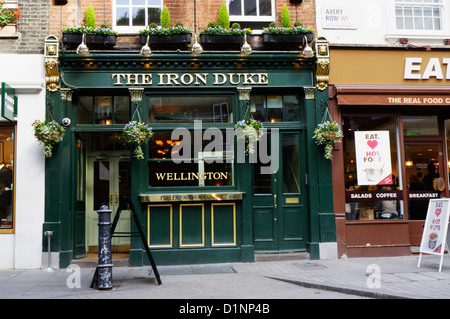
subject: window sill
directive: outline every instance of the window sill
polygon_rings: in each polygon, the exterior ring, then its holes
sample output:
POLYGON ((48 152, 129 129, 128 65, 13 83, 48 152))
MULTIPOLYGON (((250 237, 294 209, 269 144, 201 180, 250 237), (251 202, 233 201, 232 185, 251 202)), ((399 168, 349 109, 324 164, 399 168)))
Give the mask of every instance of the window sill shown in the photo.
POLYGON ((17 32, 17 25, 15 24, 6 24, 8 25, 0 26, 0 39, 3 38, 18 38, 19 36, 19 34, 17 32))

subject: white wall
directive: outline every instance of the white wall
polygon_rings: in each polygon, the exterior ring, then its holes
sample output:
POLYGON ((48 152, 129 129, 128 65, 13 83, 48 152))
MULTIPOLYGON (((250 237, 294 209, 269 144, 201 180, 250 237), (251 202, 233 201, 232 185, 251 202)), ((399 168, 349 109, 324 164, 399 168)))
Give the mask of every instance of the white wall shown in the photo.
POLYGON ((443 10, 442 14, 443 20, 443 31, 399 30, 396 29, 395 10, 395 0, 316 0, 316 11, 317 35, 326 37, 331 44, 357 45, 366 46, 406 46, 399 43, 400 38, 404 38, 408 39, 408 43, 417 46, 433 46, 450 48, 449 45, 444 46, 443 41, 450 38, 450 0, 442 0, 443 10))
POLYGON ((0 269, 29 269, 41 267, 42 251, 42 240, 43 234, 42 227, 44 220, 44 198, 45 186, 44 182, 45 166, 43 151, 43 146, 36 141, 32 124, 35 119, 45 120, 45 87, 44 60, 43 55, 28 55, 0 54, 0 82, 5 82, 15 89, 18 97, 18 107, 15 167, 16 179, 15 186, 15 234, 0 234, 0 269))

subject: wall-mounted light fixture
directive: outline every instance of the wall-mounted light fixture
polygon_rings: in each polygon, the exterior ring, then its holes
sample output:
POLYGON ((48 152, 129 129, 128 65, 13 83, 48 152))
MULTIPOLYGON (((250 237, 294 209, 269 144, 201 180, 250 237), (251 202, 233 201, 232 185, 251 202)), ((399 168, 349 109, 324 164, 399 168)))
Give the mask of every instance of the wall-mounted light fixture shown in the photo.
POLYGON ((198 43, 197 38, 197 29, 196 10, 196 0, 194 0, 194 44, 192 45, 191 52, 194 54, 200 54, 204 51, 203 50, 202 46, 198 43))
POLYGON ((248 55, 252 53, 252 49, 250 45, 247 41, 247 34, 244 33, 244 42, 241 48, 241 53, 245 55, 248 55))
POLYGON ((76 50, 77 54, 83 55, 84 56, 89 55, 89 50, 86 44, 85 35, 83 32, 82 37, 82 41, 79 46, 78 46, 76 50))
POLYGON ((148 57, 152 55, 152 52, 149 45, 149 41, 150 35, 147 35, 146 44, 141 48, 140 53, 141 56, 148 57))
POLYGON ((304 40, 306 44, 305 45, 304 49, 302 51, 302 56, 306 58, 310 58, 314 56, 314 52, 310 46, 308 44, 307 38, 308 37, 304 36, 304 40))

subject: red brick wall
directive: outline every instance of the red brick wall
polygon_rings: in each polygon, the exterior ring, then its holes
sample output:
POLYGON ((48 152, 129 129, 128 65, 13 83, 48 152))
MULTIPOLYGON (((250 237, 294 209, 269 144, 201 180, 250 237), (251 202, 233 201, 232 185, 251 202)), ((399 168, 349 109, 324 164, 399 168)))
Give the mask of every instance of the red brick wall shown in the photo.
MULTIPOLYGON (((50 33, 59 36, 63 26, 67 25, 71 26, 78 22, 78 7, 77 0, 69 0, 66 5, 52 5, 50 14, 49 25, 50 33)), ((300 21, 306 26, 315 29, 315 0, 303 0, 303 3, 296 6, 291 4, 289 0, 274 0, 276 5, 276 17, 278 25, 281 22, 280 15, 283 4, 287 5, 290 11, 292 26, 295 21, 300 21)), ((189 28, 194 29, 194 0, 164 0, 164 4, 168 7, 171 17, 171 21, 173 25, 179 21, 189 28)), ((104 23, 112 26, 112 0, 80 0, 81 8, 81 23, 84 24, 85 15, 86 9, 89 4, 93 4, 96 15, 96 24, 99 26, 104 23)), ((218 13, 223 0, 197 0, 197 32, 205 29, 209 21, 217 21, 218 13)))

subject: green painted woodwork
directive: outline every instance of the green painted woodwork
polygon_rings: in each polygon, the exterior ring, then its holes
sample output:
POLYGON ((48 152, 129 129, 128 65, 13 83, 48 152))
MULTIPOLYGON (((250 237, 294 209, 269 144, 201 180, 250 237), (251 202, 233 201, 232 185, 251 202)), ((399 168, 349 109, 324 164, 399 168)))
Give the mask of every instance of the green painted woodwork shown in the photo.
MULTIPOLYGON (((283 192, 283 164, 280 158, 280 170, 270 177, 270 182, 277 195, 278 206, 274 208, 274 196, 257 196, 253 194, 253 180, 254 164, 247 162, 235 165, 235 184, 224 189, 241 191, 244 199, 234 202, 226 202, 212 206, 213 202, 196 202, 197 206, 180 206, 185 203, 173 202, 168 206, 154 206, 149 209, 149 203, 140 203, 139 194, 156 191, 148 186, 148 161, 130 158, 131 180, 131 199, 150 243, 155 260, 158 265, 216 262, 253 262, 255 251, 308 250, 312 259, 319 258, 319 242, 336 241, 332 196, 331 163, 323 158, 323 152, 312 140, 313 131, 328 104, 328 90, 316 91, 316 99, 305 99, 300 122, 278 123, 265 123, 266 128, 279 128, 281 137, 286 133, 297 133, 301 147, 300 158, 301 193, 292 195, 283 192), (286 203, 287 198, 298 198, 298 202, 286 203)), ((244 116, 245 102, 238 99, 237 86, 252 86, 254 90, 269 89, 273 92, 301 94, 303 87, 314 87, 315 59, 303 59, 295 52, 257 52, 245 57, 231 53, 216 54, 206 53, 195 57, 186 52, 157 52, 150 58, 143 58, 134 52, 101 51, 93 53, 88 59, 67 51, 61 54, 60 67, 65 85, 74 85, 78 90, 73 90, 74 102, 63 102, 59 92, 47 92, 47 100, 55 120, 60 122, 62 118, 68 117, 75 123, 77 111, 76 104, 77 94, 98 95, 129 94, 128 87, 146 87, 143 102, 131 102, 130 115, 138 108, 141 119, 148 119, 148 97, 155 94, 192 95, 226 94, 234 97, 233 122, 240 120, 244 116), (253 77, 250 83, 233 85, 229 80, 222 85, 214 84, 214 73, 249 74, 267 74, 268 83, 249 84, 259 77, 253 77), (127 86, 128 77, 122 77, 122 85, 114 85, 113 74, 152 74, 152 85, 143 83, 144 76, 134 77, 140 81, 127 86), (180 81, 183 74, 208 73, 206 85, 198 84, 185 85, 180 81), (173 81, 168 85, 158 85, 161 73, 178 75, 179 85, 173 81)), ((72 124, 67 130, 66 136, 60 144, 55 146, 53 157, 46 159, 45 221, 42 230, 53 230, 52 251, 60 252, 60 267, 67 267, 73 259, 83 255, 83 229, 84 199, 77 198, 78 174, 77 142, 95 132, 121 132, 123 125, 80 125, 72 124)), ((131 238, 130 266, 141 266, 149 263, 139 238, 131 238)), ((161 190, 172 194, 177 191, 205 192, 216 188, 169 188, 161 190)), ((170 131, 180 124, 154 123, 154 130, 170 131)), ((203 124, 203 129, 210 127, 234 127, 233 123, 203 124)), ((144 157, 148 159, 148 148, 143 146, 144 157)), ((137 232, 136 227, 131 222, 131 232, 137 232)), ((192 131, 193 124, 182 125, 192 131)), ((46 239, 42 249, 46 252, 46 239)), ((190 78, 186 74, 185 83, 190 78)))

